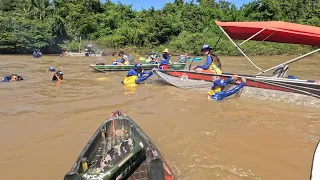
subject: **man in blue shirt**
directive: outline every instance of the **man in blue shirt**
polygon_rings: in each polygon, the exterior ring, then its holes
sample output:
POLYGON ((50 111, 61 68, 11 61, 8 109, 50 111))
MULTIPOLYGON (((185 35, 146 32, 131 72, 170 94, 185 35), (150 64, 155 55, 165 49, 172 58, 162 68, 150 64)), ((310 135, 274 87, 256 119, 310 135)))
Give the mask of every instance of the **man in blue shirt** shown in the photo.
POLYGON ((15 74, 10 75, 12 76, 6 76, 3 78, 4 79, 0 81, 2 82, 9 82, 20 81, 24 79, 20 76, 15 74))
POLYGON ((208 96, 213 99, 216 100, 221 100, 232 95, 236 93, 245 86, 246 80, 243 76, 243 78, 241 78, 241 82, 239 82, 238 77, 238 75, 233 75, 232 77, 226 80, 222 80, 218 77, 220 76, 214 76, 213 79, 214 84, 213 85, 211 89, 208 93, 208 96), (224 91, 225 86, 235 80, 239 85, 238 86, 230 90, 226 91, 224 91))
POLYGON ((141 82, 146 80, 153 75, 153 71, 156 69, 152 69, 149 73, 145 73, 142 69, 141 64, 136 64, 134 68, 135 69, 130 70, 122 83, 126 85, 135 85, 140 83, 141 82))

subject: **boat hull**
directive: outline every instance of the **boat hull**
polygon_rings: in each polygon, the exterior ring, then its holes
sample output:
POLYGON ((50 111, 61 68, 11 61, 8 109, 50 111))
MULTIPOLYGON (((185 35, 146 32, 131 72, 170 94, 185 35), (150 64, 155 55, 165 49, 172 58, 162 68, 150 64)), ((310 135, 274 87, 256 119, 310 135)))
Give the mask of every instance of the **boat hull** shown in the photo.
POLYGON ((90 180, 129 179, 130 180, 173 180, 175 179, 170 168, 158 150, 149 138, 133 120, 121 111, 115 111, 98 129, 80 154, 80 155, 70 171, 64 177, 65 180, 81 180, 85 179, 90 180))
MULTIPOLYGON (((303 80, 290 79, 282 78, 276 78, 264 76, 239 75, 239 77, 244 77, 247 79, 246 86, 265 89, 295 93, 306 95, 318 98, 320 98, 320 84, 316 84, 315 81, 303 80)), ((182 77, 194 80, 200 80, 210 82, 212 82, 212 77, 217 76, 222 79, 226 79, 230 78, 233 74, 221 74, 221 75, 206 73, 190 71, 161 70, 158 71, 174 77, 182 77)))
MULTIPOLYGON (((105 65, 94 64, 90 65, 90 67, 99 72, 103 72, 120 71, 128 71, 134 68, 134 65, 116 66, 118 65, 105 65)), ((184 63, 174 63, 176 64, 171 64, 169 65, 169 69, 179 70, 183 70, 185 68, 186 64, 184 63)), ((142 64, 142 69, 146 70, 150 70, 154 68, 156 68, 159 66, 156 64, 142 64)))

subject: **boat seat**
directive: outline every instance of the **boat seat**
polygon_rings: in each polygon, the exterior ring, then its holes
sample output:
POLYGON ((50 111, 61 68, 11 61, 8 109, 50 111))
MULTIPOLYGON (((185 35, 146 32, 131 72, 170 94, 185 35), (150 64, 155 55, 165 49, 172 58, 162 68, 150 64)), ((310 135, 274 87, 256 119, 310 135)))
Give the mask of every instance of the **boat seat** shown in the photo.
POLYGON ((275 69, 273 73, 272 77, 279 78, 283 78, 287 76, 287 73, 289 69, 289 66, 287 65, 283 66, 280 66, 275 69))

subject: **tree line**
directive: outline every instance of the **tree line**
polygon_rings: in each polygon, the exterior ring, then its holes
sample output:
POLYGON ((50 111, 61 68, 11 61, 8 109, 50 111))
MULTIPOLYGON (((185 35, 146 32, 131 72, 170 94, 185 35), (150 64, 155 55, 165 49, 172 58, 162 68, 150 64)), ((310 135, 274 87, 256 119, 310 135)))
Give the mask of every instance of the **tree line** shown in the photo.
MULTIPOLYGON (((200 48, 204 43, 214 46, 221 33, 218 27, 214 24, 214 20, 225 21, 257 21, 278 20, 316 26, 320 26, 320 0, 254 0, 237 8, 234 4, 224 0, 194 0, 187 2, 180 0, 165 4, 163 8, 157 10, 153 7, 149 9, 143 9, 139 11, 134 10, 131 5, 127 5, 120 3, 114 3, 108 0, 104 4, 98 0, 0 0, 0 53, 29 53, 38 48, 44 53, 61 53, 62 50, 77 51, 81 37, 83 47, 88 42, 96 44, 100 47, 114 49, 124 48, 129 51, 142 52, 147 52, 151 50, 161 50, 167 46, 171 52, 188 52, 192 54, 199 54, 200 48)), ((285 52, 292 54, 302 53, 313 48, 307 46, 262 42, 250 42, 243 48, 248 54, 281 54, 285 52)), ((223 36, 215 50, 218 54, 229 55, 238 55, 237 49, 223 36)))

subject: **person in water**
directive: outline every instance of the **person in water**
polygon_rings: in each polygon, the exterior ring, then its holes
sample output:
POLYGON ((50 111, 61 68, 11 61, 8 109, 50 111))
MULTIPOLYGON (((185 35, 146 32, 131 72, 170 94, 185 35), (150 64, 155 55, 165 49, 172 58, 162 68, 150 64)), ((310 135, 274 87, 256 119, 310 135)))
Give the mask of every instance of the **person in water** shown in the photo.
POLYGON ((35 50, 32 55, 33 58, 38 58, 42 56, 41 52, 40 52, 36 50, 35 50))
POLYGON ((246 82, 246 79, 243 77, 240 82, 239 82, 238 77, 238 75, 233 75, 232 77, 226 80, 221 80, 218 76, 214 76, 213 79, 214 84, 213 85, 211 89, 208 93, 208 97, 215 100, 221 100, 234 94, 244 87, 246 82), (237 81, 235 82, 237 83, 241 83, 238 86, 230 90, 224 91, 225 86, 233 81, 237 81))
POLYGON ((49 70, 47 71, 55 72, 57 70, 53 67, 51 67, 47 69, 49 70))
POLYGON ((5 76, 1 82, 9 82, 20 81, 24 79, 20 76, 16 74, 12 74, 9 76, 5 76))
POLYGON ((169 53, 169 51, 166 47, 165 51, 164 49, 162 53, 164 54, 162 54, 163 60, 167 61, 166 65, 167 64, 170 64, 171 57, 169 53))
POLYGON ((208 45, 204 45, 201 50, 202 54, 207 57, 206 60, 205 64, 204 64, 201 66, 195 66, 193 69, 198 72, 204 72, 218 74, 222 74, 221 65, 219 58, 214 54, 213 55, 212 48, 208 45))
POLYGON ((53 75, 52 80, 53 81, 59 81, 59 82, 63 80, 63 72, 59 71, 58 71, 53 75))
POLYGON ((112 64, 114 65, 119 65, 124 66, 125 65, 129 65, 129 59, 127 55, 125 55, 124 51, 120 51, 118 55, 119 56, 121 56, 121 59, 119 60, 115 60, 117 61, 112 64))
POLYGON ((154 69, 153 69, 147 73, 144 72, 141 66, 141 64, 136 64, 132 70, 128 71, 128 73, 125 78, 122 82, 125 85, 130 85, 139 84, 141 82, 146 80, 153 75, 153 73, 154 69))

